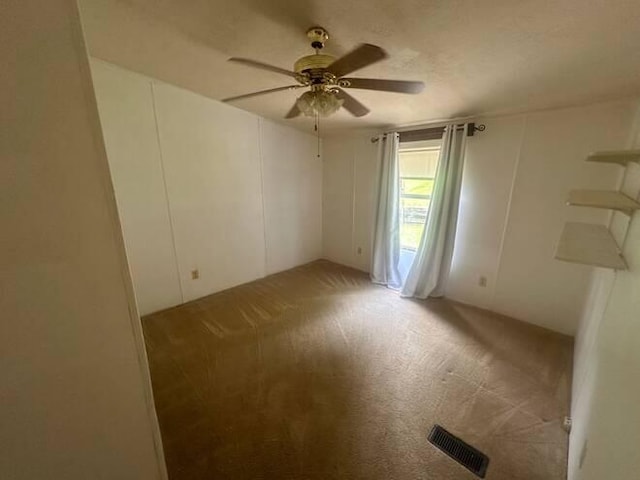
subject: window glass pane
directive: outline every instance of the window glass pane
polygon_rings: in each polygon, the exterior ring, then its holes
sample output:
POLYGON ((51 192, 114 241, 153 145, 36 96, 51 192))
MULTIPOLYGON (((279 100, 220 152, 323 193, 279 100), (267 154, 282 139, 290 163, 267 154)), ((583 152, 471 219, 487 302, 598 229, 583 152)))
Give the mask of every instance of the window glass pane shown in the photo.
POLYGON ((429 208, 430 200, 425 198, 407 198, 402 196, 400 200, 401 204, 400 229, 400 239, 401 247, 412 250, 416 250, 419 244, 429 208))
POLYGON ((409 194, 414 195, 425 195, 430 196, 432 193, 434 179, 432 178, 401 177, 401 194, 405 195, 409 194))
POLYGON ((418 248, 428 213, 431 196, 433 192, 434 181, 439 155, 439 147, 429 147, 427 148, 415 148, 401 149, 399 153, 400 175, 400 240, 402 251, 414 251, 418 248))

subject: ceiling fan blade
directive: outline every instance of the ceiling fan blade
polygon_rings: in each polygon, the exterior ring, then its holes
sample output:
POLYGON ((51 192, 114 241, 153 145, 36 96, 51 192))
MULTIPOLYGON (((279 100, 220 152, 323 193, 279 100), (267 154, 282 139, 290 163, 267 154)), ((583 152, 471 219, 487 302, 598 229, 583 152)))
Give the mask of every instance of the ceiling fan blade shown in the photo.
POLYGON ((349 81, 349 85, 345 88, 352 88, 373 90, 412 94, 417 94, 423 91, 425 84, 420 81, 408 81, 394 80, 376 79, 354 78, 342 78, 341 80, 349 81))
POLYGON ((293 106, 286 115, 285 118, 288 119, 294 118, 300 115, 301 113, 296 103, 295 102, 293 106))
POLYGON ((342 107, 343 107, 353 115, 357 117, 361 117, 368 114, 370 110, 357 100, 343 90, 339 90, 336 94, 337 97, 343 101, 342 107))
POLYGON ((305 87, 302 85, 291 85, 289 86, 281 87, 260 91, 242 95, 226 98, 220 101, 225 102, 229 102, 241 99, 250 98, 256 96, 287 90, 291 90, 305 87))
POLYGON ((253 60, 243 58, 233 57, 228 59, 228 61, 242 64, 248 66, 265 70, 289 76, 295 78, 295 73, 292 71, 253 60))
POLYGON ((337 77, 341 77, 386 58, 388 55, 383 49, 377 46, 369 44, 361 44, 360 46, 333 62, 326 70, 337 77))

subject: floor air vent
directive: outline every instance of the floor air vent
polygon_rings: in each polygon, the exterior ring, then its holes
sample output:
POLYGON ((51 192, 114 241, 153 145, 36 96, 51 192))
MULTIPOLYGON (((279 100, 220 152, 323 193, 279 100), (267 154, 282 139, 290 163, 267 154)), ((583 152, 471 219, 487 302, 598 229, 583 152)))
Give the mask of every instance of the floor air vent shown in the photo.
POLYGON ((489 461, 488 457, 479 451, 453 435, 440 426, 436 424, 431 431, 428 438, 430 442, 441 450, 453 459, 478 476, 484 479, 489 461))

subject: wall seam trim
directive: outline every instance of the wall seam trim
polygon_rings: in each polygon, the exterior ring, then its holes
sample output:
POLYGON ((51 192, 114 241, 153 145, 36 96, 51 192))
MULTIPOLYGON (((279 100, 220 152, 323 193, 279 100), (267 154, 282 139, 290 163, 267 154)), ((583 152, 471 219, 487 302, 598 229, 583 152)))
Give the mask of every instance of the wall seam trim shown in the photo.
POLYGON ((268 275, 268 259, 267 236, 266 208, 265 203, 264 170, 263 134, 263 119, 258 116, 258 148, 261 186, 261 190, 260 194, 262 209, 263 235, 264 250, 263 273, 262 277, 268 275))
POLYGON ((525 115, 523 119, 521 134, 517 152, 508 200, 505 215, 505 220, 499 247, 497 263, 496 265, 490 303, 491 309, 495 308, 496 289, 497 287, 501 268, 505 242, 509 226, 509 220, 511 213, 514 193, 521 157, 526 131, 527 124, 529 116, 525 115))
POLYGON ((356 178, 357 170, 356 166, 357 162, 357 157, 355 145, 351 145, 354 147, 352 153, 352 204, 351 233, 351 241, 350 258, 350 262, 357 265, 357 256, 355 251, 356 245, 356 196, 357 180, 356 178))
POLYGON ((185 298, 178 258, 175 235, 175 231, 168 190, 166 178, 162 145, 157 112, 155 88, 153 81, 149 81, 150 87, 156 133, 159 155, 162 178, 169 223, 171 235, 171 241, 174 253, 175 265, 180 293, 181 299, 181 303, 185 303, 185 298))

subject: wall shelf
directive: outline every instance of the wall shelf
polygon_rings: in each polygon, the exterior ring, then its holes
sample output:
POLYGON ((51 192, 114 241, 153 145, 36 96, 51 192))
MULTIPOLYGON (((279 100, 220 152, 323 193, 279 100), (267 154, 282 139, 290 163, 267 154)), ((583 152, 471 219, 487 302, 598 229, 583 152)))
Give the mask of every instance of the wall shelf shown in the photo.
POLYGON ((606 226, 584 223, 570 222, 566 223, 557 247, 555 258, 561 260, 569 262, 622 270, 628 269, 626 263, 612 235, 606 226))
POLYGON ((640 162, 640 150, 620 150, 618 151, 606 151, 594 152, 587 157, 587 161, 606 163, 613 163, 625 166, 630 162, 640 162))
POLYGON ((628 215, 632 215, 634 211, 640 209, 640 203, 622 193, 617 191, 599 190, 571 190, 567 201, 567 205, 590 207, 617 210, 622 212, 628 215))

